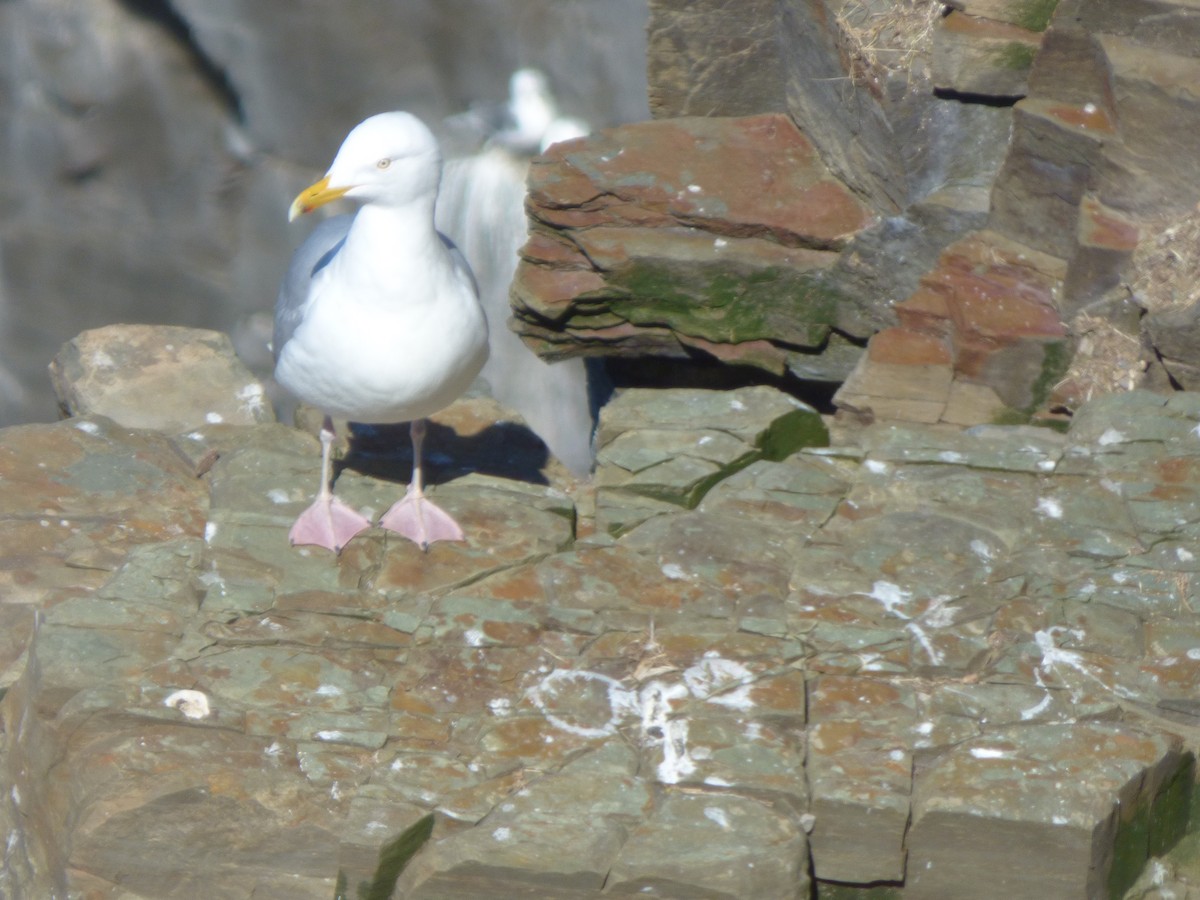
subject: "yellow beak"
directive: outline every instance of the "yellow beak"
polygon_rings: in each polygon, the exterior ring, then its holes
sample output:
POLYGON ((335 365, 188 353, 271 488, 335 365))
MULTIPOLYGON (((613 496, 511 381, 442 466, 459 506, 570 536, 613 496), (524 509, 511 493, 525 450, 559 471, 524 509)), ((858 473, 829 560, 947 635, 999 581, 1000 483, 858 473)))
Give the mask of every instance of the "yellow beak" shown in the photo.
POLYGON ((302 214, 306 214, 323 205, 339 198, 349 191, 351 187, 330 187, 328 175, 305 189, 293 200, 288 212, 288 220, 293 221, 302 214))

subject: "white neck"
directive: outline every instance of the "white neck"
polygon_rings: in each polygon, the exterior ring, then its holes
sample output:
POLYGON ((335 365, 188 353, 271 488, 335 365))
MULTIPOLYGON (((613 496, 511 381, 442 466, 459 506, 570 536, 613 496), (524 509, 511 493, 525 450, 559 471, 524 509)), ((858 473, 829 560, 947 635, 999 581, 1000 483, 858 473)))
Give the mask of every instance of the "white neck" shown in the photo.
POLYGON ((418 274, 414 269, 428 265, 429 258, 445 251, 434 226, 433 212, 436 195, 431 194, 398 207, 367 203, 358 210, 337 261, 358 279, 395 284, 418 274), (396 234, 404 235, 403 242, 397 239, 396 234))

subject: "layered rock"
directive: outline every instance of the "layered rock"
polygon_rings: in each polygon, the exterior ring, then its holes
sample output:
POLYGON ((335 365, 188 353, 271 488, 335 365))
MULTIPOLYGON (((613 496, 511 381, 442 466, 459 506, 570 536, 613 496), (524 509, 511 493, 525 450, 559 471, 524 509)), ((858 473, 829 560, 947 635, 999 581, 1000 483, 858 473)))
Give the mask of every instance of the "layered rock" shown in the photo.
POLYGON ((866 356, 836 395, 843 409, 909 421, 968 425, 1030 416, 1039 409, 1065 372, 1071 354, 1067 332, 1056 305, 1066 267, 1058 258, 1035 251, 985 230, 957 242, 944 252, 937 268, 922 278, 919 289, 895 307, 900 324, 882 331, 871 340, 866 356))
POLYGON ((943 19, 935 33, 933 44, 932 79, 939 90, 991 97, 1021 97, 1027 93, 1029 74, 1034 58, 1042 43, 1041 29, 1033 30, 1016 25, 953 10, 943 19))
MULTIPOLYGON (((1194 43, 1146 27, 1141 16, 1111 5, 1074 0, 1059 4, 1029 77, 1029 96, 1018 103, 1009 152, 992 191, 988 227, 947 250, 916 291, 897 307, 898 325, 879 334, 838 397, 845 406, 888 417, 970 424, 1025 416, 1054 407, 1069 410, 1097 391, 1137 385, 1153 356, 1143 351, 1132 365, 1126 353, 1105 361, 1088 338, 1083 359, 1068 371, 1077 344, 1069 336, 1132 330, 1119 286, 1130 274, 1130 263, 1140 240, 1157 224, 1188 212, 1200 197, 1200 173, 1186 148, 1200 123, 1200 112, 1188 88, 1200 71, 1194 43), (928 289, 936 284, 949 302, 932 301, 928 289), (974 271, 961 278, 963 257, 974 260, 974 271)), ((1194 20, 1184 4, 1163 3, 1158 12, 1185 32, 1194 20)))
MULTIPOLYGON (((1135 9, 1085 0, 987 0, 941 5, 760 2, 740 6, 731 30, 723 3, 674 4, 652 3, 650 82, 655 123, 635 126, 549 157, 532 171, 529 212, 535 235, 525 249, 515 294, 519 332, 544 354, 696 355, 812 380, 847 381, 836 400, 843 409, 879 417, 966 425, 1061 415, 1098 392, 1191 379, 1197 363, 1174 327, 1189 328, 1189 313, 1160 306, 1138 327, 1138 305, 1124 289, 1136 248, 1154 234, 1178 228, 1200 198, 1200 177, 1188 145, 1199 121, 1190 86, 1198 75, 1193 13, 1187 3, 1163 2, 1135 9), (797 277, 762 278, 760 267, 723 259, 741 292, 707 277, 711 210, 652 209, 653 202, 692 185, 693 157, 676 151, 671 134, 698 113, 715 118, 708 127, 722 179, 703 190, 726 202, 746 195, 736 170, 756 162, 741 149, 744 131, 764 114, 790 118, 831 180, 863 204, 863 225, 836 245, 799 244, 838 254, 836 259, 793 258, 768 209, 755 210, 776 263, 797 277), (618 233, 592 212, 632 197, 614 184, 644 181, 645 199, 618 233), (819 341, 812 341, 813 273, 835 306, 819 341), (571 166, 595 153, 609 166, 587 169, 588 186, 571 197, 555 193, 578 178, 571 166), (654 166, 622 161, 618 149, 658 144, 654 166), (646 270, 657 260, 663 278, 621 279, 620 266, 646 270), (731 326, 749 318, 776 334, 731 326)), ((802 167, 778 154, 779 164, 803 178, 802 167)))
MULTIPOLYGON (((529 204, 533 225, 513 287, 514 308, 526 337, 536 337, 544 354, 563 344, 604 346, 611 354, 681 356, 697 349, 731 362, 746 362, 780 373, 794 366, 817 366, 812 358, 827 345, 837 321, 838 287, 828 271, 849 239, 872 223, 871 211, 827 171, 809 142, 784 115, 732 119, 688 118, 618 127, 587 140, 558 145, 534 163, 529 204)), ((827 365, 832 380, 839 369, 837 359, 827 365)))
MULTIPOLYGON (((433 491, 468 529, 468 543, 420 549, 375 530, 356 538, 340 555, 288 547, 287 526, 308 500, 319 466, 316 440, 277 424, 206 424, 179 434, 125 428, 99 416, 0 430, 0 575, 6 585, 0 699, 0 818, 10 830, 0 880, 7 895, 328 897, 337 892, 417 897, 638 895, 787 898, 869 891, 903 897, 994 896, 1124 896, 1144 868, 1162 893, 1195 887, 1195 754, 1200 748, 1200 629, 1193 549, 1200 530, 1200 396, 1132 392, 1085 404, 1065 434, 1026 426, 953 429, 878 425, 797 439, 795 425, 816 416, 769 388, 739 391, 628 391, 605 410, 600 478, 625 487, 631 470, 655 471, 656 492, 687 496, 693 473, 653 461, 665 437, 729 461, 694 504, 665 503, 616 536, 596 527, 587 497, 552 469, 509 467, 501 439, 512 431, 469 399, 436 418, 429 447, 496 473, 455 478, 431 452, 433 491)), ((346 459, 336 489, 353 506, 378 511, 394 499, 410 462, 379 439, 346 459)))
MULTIPOLYGON (((933 33, 948 32, 936 3, 797 3, 773 1, 739 5, 732 28, 727 3, 651 4, 649 76, 653 122, 624 127, 549 154, 531 170, 529 208, 532 232, 514 288, 517 329, 541 354, 688 355, 756 366, 802 379, 836 383, 846 378, 871 334, 895 322, 890 306, 911 290, 945 247, 986 220, 987 190, 1001 162, 1012 114, 1004 107, 937 98, 929 77, 933 33), (653 270, 655 278, 629 279, 625 269, 653 270), (831 232, 821 220, 840 223, 831 232)), ((1015 25, 997 22, 995 29, 1021 33, 1035 46, 1041 38, 1015 25)))

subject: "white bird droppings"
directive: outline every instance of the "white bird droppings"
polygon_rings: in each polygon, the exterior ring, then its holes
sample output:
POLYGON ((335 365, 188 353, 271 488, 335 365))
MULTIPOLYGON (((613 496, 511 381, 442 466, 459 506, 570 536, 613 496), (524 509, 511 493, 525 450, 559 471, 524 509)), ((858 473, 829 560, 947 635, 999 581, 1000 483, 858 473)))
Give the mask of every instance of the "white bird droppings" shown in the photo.
POLYGON ((725 830, 729 830, 731 826, 725 811, 718 807, 705 807, 704 812, 705 817, 725 830))
POLYGON ((493 698, 487 702, 488 707, 492 714, 497 717, 503 717, 511 714, 511 700, 508 698, 493 698))
POLYGON ((977 759, 984 759, 1005 758, 1009 752, 999 748, 979 747, 970 749, 970 754, 977 759))
POLYGON ((189 719, 205 719, 211 714, 208 698, 203 692, 189 689, 183 689, 174 692, 164 699, 163 705, 177 710, 189 719))
POLYGON ((1061 502, 1054 498, 1046 497, 1041 497, 1038 501, 1035 509, 1038 514, 1048 518, 1057 519, 1061 519, 1063 515, 1063 508, 1061 502))
POLYGON ((698 664, 687 669, 682 675, 687 687, 694 696, 719 705, 740 709, 749 709, 755 706, 750 696, 752 672, 742 664, 732 660, 727 660, 715 655, 706 655, 698 664))
POLYGON ((666 563, 661 568, 662 574, 670 580, 685 580, 687 576, 686 572, 677 564, 673 563, 666 563))
POLYGON ((893 583, 882 581, 875 581, 871 592, 865 596, 880 602, 888 613, 906 619, 911 618, 896 608, 902 604, 905 604, 912 599, 912 593, 903 590, 893 583))

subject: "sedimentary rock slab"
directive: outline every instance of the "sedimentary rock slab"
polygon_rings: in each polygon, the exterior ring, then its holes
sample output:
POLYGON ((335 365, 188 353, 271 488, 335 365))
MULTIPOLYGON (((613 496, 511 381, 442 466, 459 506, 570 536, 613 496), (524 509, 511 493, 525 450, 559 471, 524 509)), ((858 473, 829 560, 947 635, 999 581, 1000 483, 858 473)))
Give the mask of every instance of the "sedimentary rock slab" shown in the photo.
MULTIPOLYGON (((337 554, 288 547, 287 528, 316 475, 312 437, 277 424, 207 425, 175 439, 90 418, 0 432, 0 519, 6 538, 0 564, 7 605, 0 644, 2 819, 12 827, 5 890, 310 898, 397 880, 389 849, 406 829, 432 815, 434 828, 395 888, 405 896, 724 896, 803 897, 810 889, 960 897, 980 895, 981 872, 1001 896, 1120 895, 1152 858, 1179 840, 1194 792, 1200 645, 1197 542, 1200 538, 1200 399, 1189 393, 1116 395, 1084 405, 1066 435, 1022 425, 963 429, 835 424, 831 446, 804 446, 793 437, 814 415, 771 388, 729 392, 627 392, 605 422, 601 477, 615 483, 668 461, 664 433, 700 438, 721 475, 692 510, 669 502, 616 536, 593 528, 587 493, 547 471, 548 484, 439 472, 437 495, 463 518, 469 542, 421 551, 372 530, 337 554)), ((375 443, 346 458, 338 492, 357 506, 378 510, 397 495, 408 461, 375 443)))
POLYGON ((781 460, 805 446, 819 446, 827 440, 828 430, 813 409, 776 390, 760 386, 726 392, 631 389, 622 393, 603 409, 597 436, 597 452, 605 464, 597 478, 598 525, 609 534, 621 534, 635 523, 673 508, 693 509, 714 485, 759 459, 781 460), (697 421, 720 421, 720 427, 696 430, 697 421))
POLYGON ((810 721, 806 768, 813 795, 811 809, 814 821, 810 838, 815 876, 821 880, 845 882, 902 882, 905 876, 906 840, 912 779, 912 758, 908 741, 899 739, 916 725, 915 701, 912 692, 870 679, 824 676, 811 681, 808 700, 810 721))
POLYGON ((103 415, 128 428, 149 428, 169 433, 182 432, 208 424, 246 425, 275 420, 263 387, 238 358, 228 337, 222 333, 170 326, 118 325, 83 332, 64 346, 49 368, 64 415, 103 415))
POLYGON ((671 792, 655 815, 632 833, 610 875, 610 892, 617 896, 667 896, 679 898, 736 898, 750 896, 773 900, 798 900, 809 893, 804 833, 797 821, 765 804, 733 794, 686 794, 671 792), (714 835, 722 848, 718 854, 711 851, 714 835))
POLYGON ((519 331, 545 354, 578 352, 571 345, 583 340, 594 350, 635 356, 653 352, 679 356, 692 347, 729 361, 741 361, 782 372, 792 347, 819 349, 829 338, 838 291, 824 276, 847 241, 874 221, 869 208, 827 171, 811 144, 785 115, 765 115, 741 118, 687 118, 625 126, 551 148, 531 169, 529 211, 534 224, 513 284, 519 331))
POLYGON ((940 21, 933 42, 933 81, 939 89, 992 97, 1018 97, 1027 93, 1029 72, 1042 41, 1040 33, 1012 25, 953 11, 940 21))
POLYGON ((1073 725, 1014 726, 990 731, 949 751, 932 764, 922 780, 914 800, 906 897, 935 898, 952 895, 966 879, 975 879, 982 896, 1036 896, 1049 898, 1119 896, 1138 874, 1131 863, 1169 835, 1181 835, 1184 827, 1182 793, 1192 778, 1192 760, 1182 757, 1176 741, 1111 722, 1073 725))

